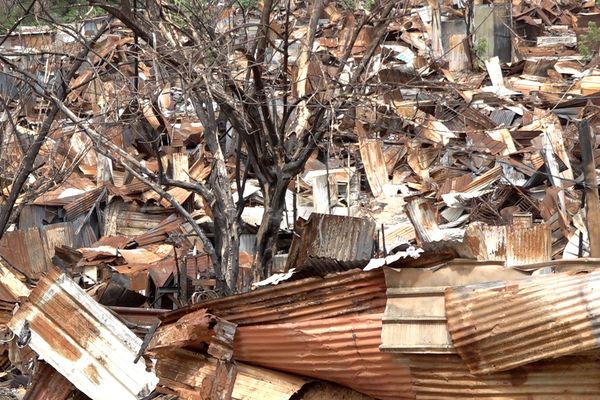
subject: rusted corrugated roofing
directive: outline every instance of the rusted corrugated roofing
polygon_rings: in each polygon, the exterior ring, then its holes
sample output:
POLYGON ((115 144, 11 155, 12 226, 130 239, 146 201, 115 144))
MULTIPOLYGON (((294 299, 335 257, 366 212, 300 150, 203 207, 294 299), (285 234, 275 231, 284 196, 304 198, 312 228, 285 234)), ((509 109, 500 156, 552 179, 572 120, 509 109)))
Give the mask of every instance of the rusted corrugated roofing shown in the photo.
POLYGON ((541 262, 550 261, 552 254, 552 244, 551 227, 547 224, 537 224, 527 223, 493 226, 480 223, 473 223, 466 229, 464 241, 465 245, 469 247, 474 257, 480 260, 504 260, 508 266, 522 265, 541 262))
POLYGON ((328 273, 337 272, 359 267, 365 266, 372 256, 375 233, 375 226, 374 222, 364 218, 360 218, 312 213, 308 220, 301 228, 294 237, 289 253, 286 266, 286 270, 294 268, 298 271, 305 270, 313 275, 324 275, 328 273))
POLYGON ((396 361, 392 355, 379 351, 381 328, 381 314, 363 315, 266 325, 238 327, 234 343, 234 359, 278 370, 335 382, 379 399, 414 399, 414 394, 411 387, 410 373, 407 365, 396 361))
POLYGON ((127 307, 115 306, 111 306, 110 309, 115 312, 121 317, 130 322, 135 324, 148 325, 152 325, 159 322, 159 316, 169 311, 164 309, 145 308, 127 307))
POLYGON ((363 313, 376 313, 383 312, 385 305, 385 282, 383 273, 380 269, 367 272, 356 270, 333 274, 323 278, 308 278, 261 289, 242 294, 204 302, 174 311, 162 318, 164 323, 175 321, 185 314, 195 310, 206 309, 211 313, 241 326, 253 324, 277 322, 286 322, 325 318, 363 313))
POLYGON ((144 360, 133 363, 142 342, 133 333, 105 308, 96 302, 65 274, 53 269, 45 277, 40 280, 29 296, 28 302, 24 302, 9 323, 9 328, 23 340, 28 340, 29 346, 73 384, 93 400, 104 400, 108 398, 116 398, 124 400, 142 398, 153 390, 158 380, 153 372, 147 372, 144 360))
POLYGON ((39 361, 31 383, 23 400, 67 400, 75 389, 73 385, 50 365, 43 361, 39 361))
POLYGON ((516 400, 596 399, 600 397, 600 361, 597 355, 566 356, 557 359, 540 361, 507 371, 480 375, 472 375, 458 355, 411 355, 400 358, 400 362, 409 362, 413 386, 417 400, 478 399, 516 400))
POLYGON ((22 230, 18 230, 5 233, 0 241, 0 255, 10 264, 29 276, 31 278, 36 279, 52 265, 51 259, 55 254, 55 247, 65 245, 72 247, 79 244, 86 245, 90 243, 77 243, 77 239, 73 222, 67 222, 65 223, 60 223, 22 230))
POLYGON ((66 220, 73 220, 86 213, 97 203, 95 202, 101 201, 100 197, 105 197, 106 193, 106 189, 102 187, 90 191, 78 196, 63 207, 66 212, 66 220))
POLYGON ((520 271, 504 267, 501 263, 457 259, 447 263, 443 267, 429 268, 403 268, 399 269, 385 268, 387 291, 387 302, 383 321, 381 350, 396 353, 455 353, 447 328, 444 298, 445 287, 503 279, 518 279, 528 276, 520 271))
POLYGON ((181 349, 159 358, 156 368, 161 384, 177 391, 183 399, 186 394, 193 394, 197 398, 214 399, 229 398, 233 400, 287 400, 302 388, 307 381, 306 379, 241 363, 229 363, 219 362, 212 358, 207 358, 199 354, 181 349))
MULTIPOLYGON (((146 246, 151 244, 162 243, 168 238, 169 234, 180 229, 183 222, 183 219, 174 214, 161 221, 156 227, 143 234, 136 236, 132 241, 137 243, 140 246, 146 246)), ((180 233, 185 234, 182 230, 180 233)))
POLYGON ((451 288, 447 289, 445 296, 448 326, 455 348, 473 373, 486 373, 511 369, 538 360, 571 354, 600 347, 598 326, 600 322, 600 271, 576 275, 572 272, 535 276, 526 279, 451 288))

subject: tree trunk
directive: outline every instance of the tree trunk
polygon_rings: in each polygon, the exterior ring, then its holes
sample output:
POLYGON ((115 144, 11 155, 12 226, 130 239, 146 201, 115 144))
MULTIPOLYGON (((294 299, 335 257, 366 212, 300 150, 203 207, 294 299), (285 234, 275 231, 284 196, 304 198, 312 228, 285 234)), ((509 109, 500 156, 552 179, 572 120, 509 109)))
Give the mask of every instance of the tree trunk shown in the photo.
POLYGON ((265 279, 270 275, 271 271, 273 258, 276 253, 278 236, 285 206, 285 197, 289 180, 286 178, 277 181, 273 187, 269 185, 264 187, 264 213, 262 218, 260 227, 257 233, 255 257, 253 263, 253 273, 255 282, 265 279))

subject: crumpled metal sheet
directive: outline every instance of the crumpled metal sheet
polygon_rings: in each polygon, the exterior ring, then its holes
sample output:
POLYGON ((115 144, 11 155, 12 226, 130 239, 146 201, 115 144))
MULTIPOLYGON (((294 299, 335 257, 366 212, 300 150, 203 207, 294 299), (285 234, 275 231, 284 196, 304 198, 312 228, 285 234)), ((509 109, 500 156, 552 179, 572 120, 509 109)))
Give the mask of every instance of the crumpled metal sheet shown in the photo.
POLYGON ((277 285, 234 296, 211 300, 180 309, 161 317, 163 324, 174 322, 189 312, 205 309, 212 314, 241 326, 253 324, 296 321, 318 319, 363 313, 382 313, 385 307, 385 281, 383 271, 380 269, 367 272, 354 270, 329 275, 324 278, 311 278, 281 283, 277 285))
POLYGON ((382 314, 363 315, 254 326, 238 327, 234 343, 234 359, 273 369, 334 382, 379 399, 389 400, 404 399, 414 399, 409 368, 405 363, 397 362, 392 355, 380 352, 379 348, 382 322, 382 314))
POLYGON ((521 280, 493 282, 461 287, 447 288, 445 296, 448 326, 455 348, 472 373, 480 374, 508 370, 542 359, 553 358, 599 348, 600 344, 600 270, 584 274, 572 272, 534 276, 521 280))

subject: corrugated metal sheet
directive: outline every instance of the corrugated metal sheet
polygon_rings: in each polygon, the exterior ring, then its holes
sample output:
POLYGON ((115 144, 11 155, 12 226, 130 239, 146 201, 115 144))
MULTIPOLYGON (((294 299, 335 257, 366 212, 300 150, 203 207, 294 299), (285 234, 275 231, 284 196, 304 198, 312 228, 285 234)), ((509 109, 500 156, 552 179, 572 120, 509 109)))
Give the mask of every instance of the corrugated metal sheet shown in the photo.
POLYGON ((156 368, 161 384, 177 391, 183 399, 187 393, 194 394, 197 398, 214 399, 229 398, 233 400, 287 400, 302 388, 307 381, 302 378, 240 363, 233 364, 218 362, 214 359, 184 350, 179 350, 158 359, 156 368))
POLYGON ((94 400, 102 400, 116 398, 122 400, 143 398, 153 390, 158 380, 152 371, 147 373, 144 360, 133 362, 142 343, 133 333, 105 308, 96 302, 67 276, 55 270, 51 270, 46 277, 42 278, 29 296, 29 301, 22 304, 18 311, 9 323, 9 328, 24 340, 29 335, 29 346, 42 358, 57 370, 79 389, 94 400))
POLYGON ((498 126, 510 127, 516 115, 512 110, 504 109, 494 109, 490 115, 490 119, 498 126))
POLYGON ((409 363, 414 391, 418 400, 479 399, 514 400, 562 400, 595 399, 600 398, 600 361, 596 355, 567 356, 552 360, 543 360, 508 371, 481 375, 472 375, 458 355, 414 355, 404 356, 400 361, 409 363))
POLYGON ((23 400, 67 400, 75 389, 73 385, 50 365, 43 361, 39 361, 31 383, 23 400))
POLYGON ((170 310, 160 309, 141 308, 133 307, 129 307, 111 306, 110 309, 115 312, 121 317, 130 322, 135 324, 148 325, 152 325, 159 322, 159 316, 165 314, 170 310))
POLYGON ((384 315, 380 350, 388 352, 401 353, 455 353, 447 327, 444 296, 445 287, 505 279, 519 279, 527 276, 525 273, 504 267, 500 262, 483 262, 457 259, 445 264, 443 268, 427 269, 419 268, 385 269, 387 292, 387 301, 384 315))
POLYGON ((211 313, 241 326, 251 324, 299 321, 365 313, 382 313, 385 306, 385 283, 383 271, 379 269, 367 272, 356 270, 333 274, 323 278, 309 278, 277 285, 234 296, 204 302, 177 310, 161 318, 164 323, 175 321, 185 314, 195 310, 206 309, 211 313))
POLYGON ((411 384, 410 372, 407 365, 394 360, 393 356, 379 351, 379 345, 381 330, 381 314, 365 315, 266 325, 238 327, 234 343, 234 358, 246 362, 278 370, 335 382, 379 399, 414 399, 411 384))
POLYGON ((185 232, 181 231, 183 219, 174 214, 161 221, 158 225, 144 233, 135 237, 132 241, 136 242, 139 246, 147 246, 152 244, 163 243, 168 237, 170 233, 179 230, 181 234, 185 234, 185 232))
POLYGON ((475 192, 480 191, 484 189, 501 178, 503 173, 501 165, 497 165, 476 178, 470 183, 465 188, 464 192, 475 192))
POLYGON ((89 243, 78 243, 78 242, 72 222, 46 225, 41 228, 33 228, 22 230, 18 230, 5 233, 0 241, 0 255, 9 263, 25 273, 31 278, 36 279, 52 265, 51 259, 55 254, 55 247, 64 245, 77 248, 79 244, 85 245, 89 243))
POLYGON ((455 348, 473 373, 486 373, 511 369, 538 360, 571 354, 600 347, 600 271, 578 274, 572 272, 535 276, 526 279, 451 288, 446 290, 446 311, 449 329, 455 348))
POLYGON ((476 258, 480 260, 505 260, 508 266, 522 265, 547 261, 551 260, 552 252, 552 243, 551 226, 547 224, 531 225, 532 226, 511 225, 493 226, 480 223, 473 223, 466 229, 464 242, 471 250, 476 258))
POLYGON ((333 272, 337 272, 359 267, 366 265, 372 255, 375 236, 375 223, 369 219, 332 215, 312 213, 308 220, 295 235, 289 252, 286 270, 294 268, 298 271, 306 270, 308 273, 322 275, 333 272))
POLYGON ((75 219, 83 215, 89 211, 94 205, 97 201, 101 201, 101 197, 105 197, 106 193, 106 189, 104 187, 100 187, 100 188, 87 192, 79 196, 75 199, 64 206, 64 209, 66 213, 66 219, 70 221, 75 219))
POLYGON ((421 245, 442 241, 447 239, 446 233, 440 229, 436 219, 435 211, 432 204, 423 198, 415 197, 406 203, 406 211, 413 225, 417 237, 421 245))
POLYGON ((131 203, 124 203, 121 199, 113 198, 107 206, 105 210, 105 220, 103 236, 115 236, 119 235, 132 236, 144 235, 151 229, 160 225, 169 215, 169 211, 161 207, 148 207, 150 206, 140 207, 131 203))

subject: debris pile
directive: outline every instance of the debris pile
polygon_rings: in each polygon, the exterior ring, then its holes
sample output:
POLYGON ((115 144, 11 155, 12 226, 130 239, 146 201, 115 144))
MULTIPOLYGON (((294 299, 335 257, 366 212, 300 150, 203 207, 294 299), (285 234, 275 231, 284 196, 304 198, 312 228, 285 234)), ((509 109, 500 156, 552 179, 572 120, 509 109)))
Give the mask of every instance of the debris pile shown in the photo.
MULTIPOLYGON (((591 1, 489 3, 438 0, 394 7, 381 2, 353 10, 344 2, 293 2, 267 13, 260 7, 229 7, 220 12, 215 31, 223 36, 231 26, 245 25, 246 41, 260 36, 261 17, 267 14, 274 47, 288 40, 284 53, 273 50, 258 67, 239 49, 218 60, 232 69, 230 85, 243 98, 246 80, 266 82, 287 100, 266 107, 288 109, 288 95, 330 104, 343 97, 319 143, 302 142, 301 129, 282 135, 307 156, 295 175, 289 153, 254 154, 248 143, 237 139, 243 127, 232 123, 226 111, 227 92, 199 103, 158 60, 161 56, 173 66, 180 59, 164 50, 161 33, 154 33, 152 46, 132 24, 142 17, 101 17, 70 27, 89 40, 89 48, 56 27, 18 28, 0 39, 0 190, 0 282, 0 394, 27 399, 331 399, 576 398, 600 396, 600 363, 597 327, 600 244, 596 133, 600 87, 600 9, 591 1), (358 69, 364 90, 350 100, 330 88, 331 84, 351 85, 358 69), (70 72, 65 61, 48 55, 58 48, 84 54, 70 72), (265 174, 253 162, 284 158, 287 166, 265 174), (280 205, 269 190, 266 181, 278 188, 280 205)), ((300 129, 317 119, 300 99, 287 117, 300 129)), ((171 47, 195 48, 178 33, 169 38, 171 47)), ((196 66, 179 65, 182 74, 193 74, 196 66)))

